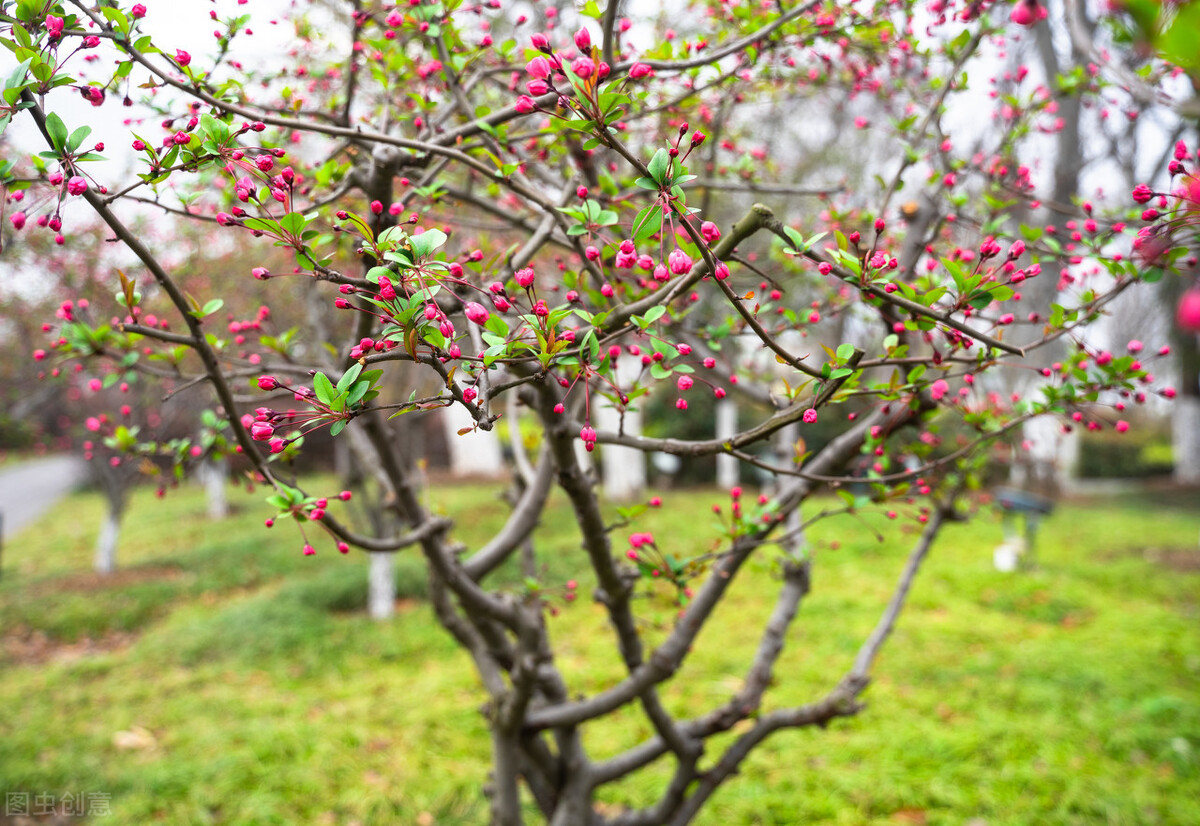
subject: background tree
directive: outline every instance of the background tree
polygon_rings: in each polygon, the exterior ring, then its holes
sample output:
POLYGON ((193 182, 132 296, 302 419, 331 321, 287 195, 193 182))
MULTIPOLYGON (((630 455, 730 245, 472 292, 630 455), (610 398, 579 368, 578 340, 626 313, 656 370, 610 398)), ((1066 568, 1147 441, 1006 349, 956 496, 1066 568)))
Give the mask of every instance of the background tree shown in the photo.
MULTIPOLYGON (((1036 223, 1037 171, 1026 163, 1041 128, 1053 131, 1057 94, 1099 95, 1103 81, 1070 88, 1030 84, 993 99, 995 129, 960 141, 949 127, 952 103, 1007 43, 1006 30, 1040 22, 1037 4, 736 5, 697 2, 674 29, 657 17, 623 18, 616 3, 575 9, 536 3, 518 17, 496 7, 436 3, 331 5, 297 18, 294 60, 257 69, 240 58, 250 19, 217 15, 216 52, 203 58, 141 34, 144 6, 0 2, 9 25, 1 38, 20 64, 5 85, 6 111, 47 146, 28 170, 6 167, 8 189, 38 193, 11 226, 42 222, 55 234, 84 202, 138 262, 139 277, 120 275, 117 324, 70 318, 56 332, 53 359, 93 358, 207 384, 256 482, 270 486, 273 517, 295 527, 304 555, 325 547, 423 555, 436 617, 471 656, 485 692, 494 768, 489 791, 493 822, 680 824, 690 822, 754 747, 775 733, 858 714, 874 662, 942 525, 962 516, 994 442, 1039 414, 1059 414, 1091 428, 1128 429, 1120 409, 1156 385, 1147 365, 1166 351, 1111 352, 1089 345, 1084 332, 1123 290, 1172 268, 1198 202, 1187 146, 1172 173, 1186 176, 1178 195, 1137 188, 1133 200, 1159 199, 1157 209, 1080 202, 1068 236, 1036 223), (806 706, 763 708, 776 665, 820 557, 803 543, 801 507, 826 486, 841 498, 808 519, 847 517, 875 507, 910 524, 914 545, 852 667, 806 706), (484 545, 466 548, 421 494, 419 452, 387 423, 438 416, 450 406, 470 415, 463 439, 507 416, 533 420, 541 434, 506 525, 484 545), (777 481, 757 498, 736 486, 716 512, 711 546, 695 548, 637 530, 636 517, 658 499, 605 515, 587 454, 613 446, 688 456, 727 455, 777 481), (169 260, 170 246, 134 232, 127 207, 147 202, 182 218, 214 222, 231 242, 264 255, 243 281, 304 283, 307 317, 290 335, 219 323, 227 286, 201 280, 169 260), (680 707, 664 698, 725 597, 748 560, 767 557, 781 571, 774 609, 731 697, 710 708, 680 707), (88 131, 55 110, 68 88, 100 105, 147 87, 164 131, 130 138, 144 170, 130 182, 96 180, 88 131), (845 100, 854 131, 813 128, 816 143, 861 163, 835 184, 784 143, 761 145, 751 128, 782 91, 793 99, 845 100), (380 493, 368 526, 343 518, 338 492, 307 489, 287 464, 306 435, 324 431, 347 442, 380 493), (721 438, 646 437, 626 430, 621 414, 665 393, 682 423, 701 393, 722 399, 737 389, 760 404, 761 415, 721 438), (604 607, 616 655, 609 681, 581 687, 567 662, 557 662, 548 615, 583 592, 604 607), (527 548, 553 487, 569 501, 579 530, 578 580, 508 579, 500 568, 527 548), (597 791, 663 759, 673 772, 652 803, 608 817, 593 804, 597 791), (589 722, 637 707, 655 733, 630 751, 599 758, 583 742, 589 722), (996 373, 1038 370, 1047 381, 1028 398, 995 392, 996 373), (1013 311, 1031 282, 1057 278, 1036 310, 1013 311), (616 428, 593 426, 597 395, 616 407, 616 428), (671 606, 673 622, 642 622, 653 606, 671 606), (796 207, 812 188, 829 195, 819 208, 796 207), (1065 354, 1047 367, 1032 359, 1051 344, 1065 354), (267 260, 268 242, 288 256, 286 265, 267 260)), ((1170 76, 1169 66, 1153 66, 1146 84, 1170 76)))

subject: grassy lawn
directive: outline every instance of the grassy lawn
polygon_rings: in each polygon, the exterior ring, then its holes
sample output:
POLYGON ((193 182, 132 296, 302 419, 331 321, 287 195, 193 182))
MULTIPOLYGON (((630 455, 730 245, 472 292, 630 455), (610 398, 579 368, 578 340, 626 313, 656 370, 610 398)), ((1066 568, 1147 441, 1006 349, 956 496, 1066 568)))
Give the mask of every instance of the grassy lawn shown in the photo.
MULTIPOLYGON (((99 583, 88 572, 103 505, 93 493, 74 496, 57 514, 6 543, 1 591, 0 792, 111 794, 112 823, 227 824, 480 823, 489 748, 479 709, 484 699, 467 658, 437 626, 424 602, 422 566, 412 553, 399 560, 402 598, 395 621, 379 625, 365 618, 365 562, 319 542, 316 557, 302 557, 300 536, 289 526, 264 529, 261 496, 231 493, 237 512, 222 524, 208 523, 199 491, 180 491, 157 503, 148 491, 133 501, 114 584, 99 583), (133 732, 136 748, 117 747, 118 732, 133 732)), ((1001 528, 992 512, 944 532, 875 671, 865 713, 822 730, 783 733, 768 741, 713 800, 704 824, 1200 824, 1200 508, 1194 496, 1128 496, 1062 504, 1041 530, 1038 571, 1000 575, 990 565, 1001 528)), ((767 708, 814 700, 836 683, 879 614, 913 538, 894 522, 867 515, 823 522, 809 532, 816 561, 814 583, 781 659, 767 708), (881 544, 866 525, 885 532, 881 544)), ((737 687, 778 588, 769 553, 745 571, 665 698, 675 712, 723 702, 737 687)), ((575 691, 592 692, 619 678, 602 610, 581 599, 552 620, 561 665, 575 691)), ((652 530, 668 551, 711 544, 713 491, 665 493, 666 509, 646 513, 631 530, 652 530)), ((462 522, 456 535, 470 546, 488 535, 507 512, 492 488, 456 484, 429 491, 430 501, 462 522)), ((550 584, 580 573, 582 562, 567 509, 557 500, 536 542, 550 584)), ((629 712, 585 729, 589 752, 603 758, 636 743, 651 733, 641 714, 629 712)), ((670 772, 665 764, 604 793, 613 805, 651 801, 670 772)), ((637 607, 653 641, 675 613, 666 598, 646 598, 637 607)))

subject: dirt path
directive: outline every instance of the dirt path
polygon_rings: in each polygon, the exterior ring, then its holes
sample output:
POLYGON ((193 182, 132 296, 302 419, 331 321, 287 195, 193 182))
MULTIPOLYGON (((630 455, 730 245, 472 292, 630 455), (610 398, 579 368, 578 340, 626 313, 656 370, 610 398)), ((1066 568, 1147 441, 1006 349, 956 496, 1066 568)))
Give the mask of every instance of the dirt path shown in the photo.
POLYGON ((88 469, 85 462, 74 456, 53 456, 22 463, 0 471, 0 517, 2 521, 2 539, 7 540, 49 510, 60 499, 84 482, 88 476, 88 469))

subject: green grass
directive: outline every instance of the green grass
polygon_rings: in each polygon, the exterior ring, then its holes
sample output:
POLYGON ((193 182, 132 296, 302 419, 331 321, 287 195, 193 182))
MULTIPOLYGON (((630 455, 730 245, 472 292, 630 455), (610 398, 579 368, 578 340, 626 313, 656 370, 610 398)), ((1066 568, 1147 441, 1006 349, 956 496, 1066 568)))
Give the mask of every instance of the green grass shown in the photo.
MULTIPOLYGON (((483 823, 488 741, 479 708, 485 699, 466 657, 437 625, 422 598, 425 574, 414 554, 401 556, 398 578, 405 601, 395 621, 381 625, 365 619, 365 564, 318 542, 318 556, 301 557, 299 535, 288 525, 264 530, 259 496, 235 495, 236 514, 218 525, 205 521, 199 492, 182 490, 157 503, 146 493, 135 497, 119 554, 125 585, 102 587, 86 574, 103 505, 93 493, 74 496, 63 511, 7 543, 0 589, 0 627, 17 636, 40 632, 64 649, 46 662, 0 661, 0 791, 111 793, 113 822, 186 824, 413 823, 425 812, 437 823, 483 823), (135 726, 150 730, 157 743, 151 750, 118 750, 112 736, 135 726), (72 656, 81 639, 107 639, 117 631, 131 642, 113 651, 72 656)), ((1006 576, 991 569, 991 550, 1001 539, 1000 523, 986 510, 973 524, 950 527, 940 539, 878 664, 864 714, 821 730, 780 733, 753 755, 700 819, 705 824, 880 823, 999 824, 1200 824, 1200 512, 1193 498, 1132 497, 1061 505, 1039 534, 1040 569, 1006 576), (1172 567, 1153 561, 1173 547, 1172 567)), ((823 522, 809 532, 816 561, 814 584, 788 640, 766 708, 819 698, 845 671, 886 598, 913 538, 877 514, 823 522), (885 532, 888 542, 877 543, 863 522, 885 532)), ((664 699, 680 714, 722 702, 737 688, 777 589, 769 554, 747 567, 664 699)), ((592 692, 620 679, 603 610, 581 599, 550 620, 560 665, 575 691, 592 692)), ((711 491, 670 492, 664 510, 647 512, 631 530, 652 530, 668 551, 707 547, 712 540, 711 491)), ((462 523, 455 535, 470 547, 485 539, 507 512, 492 490, 475 484, 431 490, 427 498, 462 523)), ((589 593, 570 513, 556 500, 536 541, 548 584, 576 575, 589 593)), ((586 746, 596 758, 614 754, 651 734, 639 711, 585 727, 586 746)), ((670 774, 665 762, 602 793, 607 803, 635 805, 653 800, 670 774)), ((638 601, 637 611, 653 641, 669 628, 675 610, 663 596, 638 601)))

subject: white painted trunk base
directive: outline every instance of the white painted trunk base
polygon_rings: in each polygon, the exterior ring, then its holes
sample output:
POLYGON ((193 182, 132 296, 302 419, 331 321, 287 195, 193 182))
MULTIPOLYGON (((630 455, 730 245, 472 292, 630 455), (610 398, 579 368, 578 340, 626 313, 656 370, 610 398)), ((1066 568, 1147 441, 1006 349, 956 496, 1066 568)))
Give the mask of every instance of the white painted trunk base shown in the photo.
MULTIPOLYGON (((636 501, 644 495, 647 482, 646 454, 635 448, 607 444, 599 447, 603 489, 605 497, 613 501, 626 503, 636 501)), ((608 400, 601 397, 594 397, 591 409, 595 428, 602 431, 617 432, 622 428, 621 416, 608 400)), ((640 411, 630 410, 625 413, 623 431, 626 435, 637 436, 642 435, 642 416, 640 411)))
POLYGON ((1172 418, 1175 468, 1175 481, 1186 484, 1200 484, 1200 397, 1189 395, 1180 395, 1173 401, 1172 418))
POLYGON ((200 469, 200 477, 205 490, 207 503, 207 511, 210 519, 218 521, 227 518, 229 514, 229 510, 227 494, 228 472, 228 463, 223 462, 205 462, 200 469))
POLYGON ((113 573, 116 569, 116 560, 120 529, 120 514, 110 511, 105 516, 102 522, 96 547, 95 560, 95 572, 106 575, 113 573))
MULTIPOLYGON (((737 410, 736 403, 729 399, 722 399, 716 403, 715 418, 716 438, 723 440, 731 439, 737 432, 737 410)), ((719 452, 716 457, 716 481, 718 486, 722 488, 731 488, 739 483, 739 462, 736 457, 719 452)))
POLYGON ((371 619, 384 620, 393 617, 396 594, 394 553, 368 553, 369 564, 368 583, 368 612, 371 619))
POLYGON ((474 430, 463 435, 457 435, 460 429, 471 427, 475 423, 470 413, 460 405, 454 404, 442 411, 441 418, 444 424, 450 460, 450 471, 457 476, 469 476, 473 475, 498 476, 505 472, 499 437, 495 431, 474 430))

